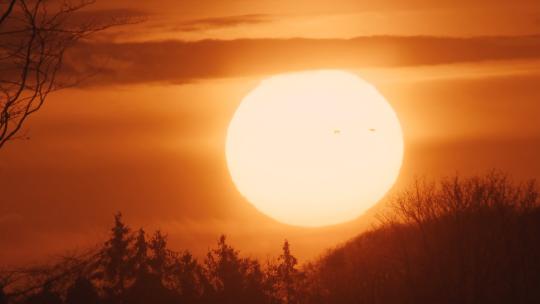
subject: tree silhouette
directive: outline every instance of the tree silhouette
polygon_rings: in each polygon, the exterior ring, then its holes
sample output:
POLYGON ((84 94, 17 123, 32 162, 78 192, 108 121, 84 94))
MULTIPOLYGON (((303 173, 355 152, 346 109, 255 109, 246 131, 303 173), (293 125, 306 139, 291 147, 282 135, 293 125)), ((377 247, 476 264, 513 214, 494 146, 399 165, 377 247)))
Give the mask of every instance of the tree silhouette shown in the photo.
POLYGON ((3 289, 4 288, 0 288, 0 304, 7 304, 8 302, 7 296, 6 295, 3 289))
POLYGON ((179 293, 183 302, 188 303, 200 302, 201 298, 205 295, 209 296, 212 290, 210 284, 207 279, 201 266, 190 252, 186 251, 176 258, 174 266, 172 267, 173 271, 174 283, 176 281, 175 288, 179 293))
POLYGON ((163 284, 162 280, 164 276, 164 271, 167 260, 166 259, 167 248, 166 237, 161 234, 158 230, 152 238, 149 244, 147 243, 144 230, 140 229, 137 233, 134 246, 133 255, 130 266, 132 270, 134 281, 127 290, 124 299, 127 303, 173 303, 175 299, 173 291, 167 289, 163 284), (148 256, 148 248, 152 253, 151 257, 148 256))
POLYGON ((126 286, 126 280, 131 272, 129 268, 130 264, 129 248, 133 238, 129 235, 130 229, 122 222, 122 213, 117 213, 114 218, 115 222, 114 226, 111 230, 111 238, 105 243, 104 254, 104 261, 105 275, 109 283, 110 288, 109 292, 118 296, 122 294, 126 286))
POLYGON ((167 247, 167 237, 158 230, 154 234, 150 242, 149 247, 151 251, 151 256, 149 260, 149 264, 152 271, 160 280, 164 279, 165 274, 166 270, 169 260, 169 253, 167 247))
POLYGON ((243 303, 270 303, 272 298, 271 297, 271 291, 266 283, 267 279, 267 276, 261 267, 260 263, 256 260, 249 259, 245 259, 244 262, 246 266, 244 293, 246 293, 239 299, 243 299, 243 303))
POLYGON ((99 296, 96 289, 89 279, 82 277, 78 277, 74 283, 67 291, 65 304, 99 304, 100 302, 99 296))
POLYGON ((141 273, 127 290, 124 297, 124 301, 127 303, 139 304, 154 303, 161 303, 166 304, 175 302, 175 297, 174 292, 166 288, 157 274, 153 273, 141 273))
POLYGON ((210 250, 207 255, 205 262, 208 274, 209 280, 213 287, 215 292, 215 301, 222 303, 263 303, 268 302, 268 298, 264 283, 265 277, 258 262, 248 258, 240 258, 239 252, 226 243, 226 238, 223 234, 218 241, 217 248, 210 250))
POLYGON ((62 300, 59 294, 51 290, 50 284, 46 284, 40 292, 36 294, 31 296, 27 301, 28 304, 63 304, 62 300))
POLYGON ((145 275, 149 273, 148 245, 147 243, 144 229, 140 228, 135 239, 134 250, 134 255, 131 261, 132 265, 131 266, 134 272, 133 276, 137 277, 145 275))
POLYGON ((282 254, 278 258, 278 264, 276 268, 277 282, 277 289, 279 297, 284 301, 282 302, 289 304, 298 302, 297 287, 299 283, 300 279, 300 271, 296 268, 298 263, 296 258, 291 254, 290 250, 290 246, 289 242, 285 239, 282 249, 282 254))
POLYGON ((86 21, 80 21, 75 17, 77 13, 95 1, 91 0, 53 0, 49 1, 37 0, 11 0, 0 2, 0 35, 2 39, 0 43, 0 88, 0 149, 10 140, 15 138, 29 117, 40 109, 51 92, 70 86, 76 85, 82 79, 72 79, 60 76, 66 51, 81 39, 85 39, 95 32, 104 30, 112 26, 130 23, 126 18, 112 18, 105 22, 98 23, 94 20, 86 21))
POLYGON ((219 239, 217 248, 212 250, 207 254, 207 258, 205 262, 208 270, 211 281, 217 294, 218 300, 224 303, 232 303, 241 296, 243 287, 243 272, 245 268, 241 260, 240 260, 238 252, 226 243, 226 238, 223 234, 219 239))

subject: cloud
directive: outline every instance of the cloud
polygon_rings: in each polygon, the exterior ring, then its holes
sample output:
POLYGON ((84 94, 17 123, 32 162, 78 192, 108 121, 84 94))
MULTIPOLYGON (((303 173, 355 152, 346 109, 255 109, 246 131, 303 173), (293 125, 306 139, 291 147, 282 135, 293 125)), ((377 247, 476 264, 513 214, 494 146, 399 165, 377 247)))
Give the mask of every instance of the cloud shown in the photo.
POLYGON ((540 36, 489 37, 458 38, 418 36, 403 37, 399 36, 375 36, 350 39, 253 39, 186 41, 162 41, 127 43, 87 43, 76 46, 69 55, 66 61, 68 73, 80 73, 97 72, 91 83, 101 85, 157 82, 168 83, 183 83, 206 79, 262 75, 306 69, 337 68, 352 69, 356 68, 420 66, 502 60, 523 60, 540 58, 540 36))
POLYGON ((79 22, 83 22, 106 23, 115 20, 137 19, 150 16, 149 13, 142 10, 134 9, 130 9, 116 8, 114 9, 103 9, 83 10, 74 12, 71 18, 79 22))
POLYGON ((219 28, 232 27, 242 25, 247 25, 264 23, 272 21, 273 19, 270 15, 262 14, 247 14, 241 15, 220 17, 212 18, 196 19, 183 22, 175 26, 173 30, 185 32, 190 32, 206 30, 219 28))

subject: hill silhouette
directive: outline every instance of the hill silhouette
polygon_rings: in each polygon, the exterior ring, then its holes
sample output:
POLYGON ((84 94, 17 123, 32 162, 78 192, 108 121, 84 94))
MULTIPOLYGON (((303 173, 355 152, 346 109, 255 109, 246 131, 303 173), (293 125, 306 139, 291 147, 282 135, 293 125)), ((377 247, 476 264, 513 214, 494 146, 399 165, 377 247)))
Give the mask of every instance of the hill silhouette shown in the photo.
POLYGON ((189 251, 175 252, 168 247, 166 235, 159 230, 149 236, 143 229, 133 230, 123 222, 121 214, 117 214, 109 238, 103 245, 84 254, 66 257, 53 264, 2 271, 0 303, 86 304, 125 303, 186 303, 540 303, 540 212, 537 188, 534 183, 514 184, 503 174, 493 173, 482 177, 444 179, 438 183, 417 182, 407 191, 396 197, 388 211, 380 215, 380 223, 347 243, 330 250, 318 259, 299 266, 287 241, 283 242, 282 253, 277 258, 264 261, 242 256, 239 251, 228 244, 225 236, 221 236, 203 259, 195 258, 189 251))
POLYGON ((319 292, 312 295, 311 303, 369 303, 540 303, 540 210, 538 204, 538 193, 533 182, 514 186, 504 175, 491 174, 487 176, 465 179, 447 179, 438 184, 417 183, 409 190, 394 200, 390 211, 382 216, 381 223, 376 229, 362 234, 339 248, 332 250, 313 265, 313 290, 319 292))

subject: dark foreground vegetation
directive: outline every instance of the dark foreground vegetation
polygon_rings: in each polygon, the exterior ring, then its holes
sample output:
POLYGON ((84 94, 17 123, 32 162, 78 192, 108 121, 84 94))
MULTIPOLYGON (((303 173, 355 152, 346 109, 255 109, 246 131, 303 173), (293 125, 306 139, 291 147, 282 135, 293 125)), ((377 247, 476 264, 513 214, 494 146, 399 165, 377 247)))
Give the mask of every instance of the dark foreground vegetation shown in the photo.
POLYGON ((197 259, 188 251, 176 252, 168 249, 166 236, 158 231, 149 236, 142 230, 132 231, 122 221, 120 214, 116 216, 109 238, 102 247, 86 254, 68 258, 51 265, 2 272, 0 303, 84 304, 113 303, 383 303, 540 303, 540 212, 537 187, 532 183, 515 185, 499 174, 491 174, 484 177, 445 180, 437 184, 417 183, 409 190, 396 198, 377 226, 338 248, 329 251, 319 259, 300 267, 292 254, 288 243, 284 241, 282 253, 276 259, 263 262, 242 256, 221 237, 204 259, 197 259))

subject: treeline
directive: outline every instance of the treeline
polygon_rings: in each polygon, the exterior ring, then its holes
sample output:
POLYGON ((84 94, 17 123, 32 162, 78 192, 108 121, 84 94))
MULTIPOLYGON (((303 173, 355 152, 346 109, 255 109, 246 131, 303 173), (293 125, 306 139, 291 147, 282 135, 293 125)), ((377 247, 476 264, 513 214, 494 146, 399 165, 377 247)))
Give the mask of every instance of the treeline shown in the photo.
POLYGON ((445 179, 437 184, 419 182, 393 200, 391 209, 381 216, 381 223, 377 228, 361 235, 339 248, 332 251, 315 264, 315 273, 311 276, 316 286, 310 289, 311 303, 472 303, 540 303, 540 212, 537 186, 533 182, 514 184, 504 175, 494 173, 483 177, 445 179))
MULTIPOLYGON (((160 231, 156 231, 149 238, 143 228, 133 232, 122 220, 122 215, 118 212, 109 238, 99 250, 95 250, 81 256, 66 257, 60 263, 40 268, 30 268, 18 273, 25 273, 18 279, 27 281, 10 293, 2 292, 0 296, 0 304, 11 303, 46 304, 69 304, 164 303, 296 303, 301 273, 297 265, 297 259, 291 254, 289 243, 285 240, 281 255, 275 260, 262 263, 255 259, 240 256, 239 252, 228 244, 224 235, 220 237, 215 248, 211 249, 201 262, 188 251, 176 252, 168 248, 167 237, 160 231)), ((16 276, 17 272, 12 272, 11 276, 16 276)))
POLYGON ((242 256, 221 237, 203 259, 197 259, 188 251, 176 252, 168 249, 166 236, 158 231, 149 236, 143 230, 131 231, 118 213, 108 241, 101 248, 79 256, 66 258, 60 263, 43 267, 5 271, 2 276, 3 291, 0 295, 0 303, 86 304, 127 303, 389 303, 540 303, 540 207, 537 188, 534 183, 514 184, 501 174, 490 174, 482 177, 446 179, 436 184, 417 182, 410 189, 394 199, 388 211, 380 215, 380 224, 345 244, 329 251, 317 260, 299 267, 287 241, 283 245, 282 252, 276 259, 263 262, 242 256))

